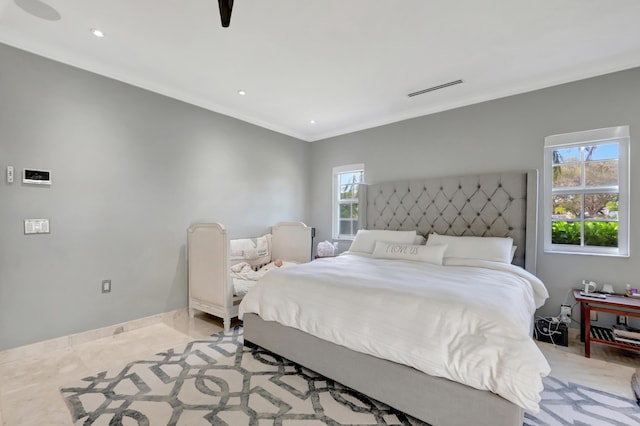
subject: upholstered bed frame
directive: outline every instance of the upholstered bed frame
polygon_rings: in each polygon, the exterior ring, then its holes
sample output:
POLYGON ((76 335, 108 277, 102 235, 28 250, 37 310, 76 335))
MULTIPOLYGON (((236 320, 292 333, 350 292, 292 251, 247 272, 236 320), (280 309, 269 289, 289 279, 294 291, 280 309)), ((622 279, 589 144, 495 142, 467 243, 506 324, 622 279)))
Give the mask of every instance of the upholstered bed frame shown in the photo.
POLYGON ((525 173, 519 172, 442 178, 363 185, 359 188, 360 218, 359 229, 416 230, 425 237, 432 232, 445 235, 512 237, 517 248, 513 262, 535 274, 537 236, 537 194, 538 174, 536 169, 525 173))
MULTIPOLYGON (((432 232, 451 235, 487 236, 511 236, 518 248, 513 263, 518 264, 535 274, 536 253, 538 173, 534 171, 417 180, 361 186, 359 190, 360 212, 360 227, 364 229, 416 230, 424 235, 432 232)), ((479 390, 442 378, 431 376, 409 367, 353 351, 275 322, 265 321, 255 314, 244 314, 244 340, 265 348, 433 425, 455 425, 519 426, 523 424, 523 410, 518 406, 488 391, 479 390)))

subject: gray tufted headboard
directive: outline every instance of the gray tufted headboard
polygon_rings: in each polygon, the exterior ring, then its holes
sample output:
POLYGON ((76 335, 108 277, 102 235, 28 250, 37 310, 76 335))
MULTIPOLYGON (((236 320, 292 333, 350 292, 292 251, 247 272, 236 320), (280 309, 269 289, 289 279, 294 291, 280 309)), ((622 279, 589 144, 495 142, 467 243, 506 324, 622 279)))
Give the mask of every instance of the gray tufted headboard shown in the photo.
POLYGON ((426 237, 431 232, 448 235, 512 237, 517 248, 513 263, 521 266, 535 274, 536 270, 537 236, 537 209, 538 175, 537 170, 514 172, 426 179, 422 180, 402 181, 369 185, 364 184, 359 186, 359 229, 415 230, 426 237))

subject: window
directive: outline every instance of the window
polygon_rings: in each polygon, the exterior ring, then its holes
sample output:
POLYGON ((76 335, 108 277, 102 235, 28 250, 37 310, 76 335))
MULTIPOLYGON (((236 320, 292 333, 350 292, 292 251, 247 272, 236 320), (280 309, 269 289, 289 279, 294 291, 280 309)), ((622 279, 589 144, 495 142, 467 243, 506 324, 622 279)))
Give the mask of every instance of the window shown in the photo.
POLYGON ((630 142, 628 125, 616 127, 550 136, 545 138, 545 177, 544 244, 546 252, 578 253, 623 256, 629 256, 629 150, 630 142))
POLYGON ((333 170, 333 200, 333 238, 338 239, 353 239, 358 229, 358 185, 364 182, 364 164, 353 164, 344 166, 336 167, 333 170))

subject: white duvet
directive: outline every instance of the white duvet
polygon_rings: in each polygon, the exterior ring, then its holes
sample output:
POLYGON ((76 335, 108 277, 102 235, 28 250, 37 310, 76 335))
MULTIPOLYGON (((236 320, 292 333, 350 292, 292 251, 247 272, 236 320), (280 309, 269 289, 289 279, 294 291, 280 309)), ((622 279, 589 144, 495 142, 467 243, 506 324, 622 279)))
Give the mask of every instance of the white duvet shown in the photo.
POLYGON ((276 266, 275 261, 267 264, 256 270, 247 262, 242 262, 235 264, 230 267, 230 276, 233 283, 234 295, 242 297, 246 295, 248 292, 256 283, 260 279, 269 271, 281 267, 283 268, 297 265, 297 262, 282 261, 281 266, 276 266))
POLYGON ((244 313, 258 313, 264 320, 275 321, 354 350, 410 366, 434 376, 444 377, 478 389, 489 390, 533 413, 538 412, 543 377, 549 374, 550 367, 530 336, 531 320, 536 308, 542 305, 548 294, 542 282, 518 266, 486 261, 451 259, 443 266, 411 261, 376 259, 354 255, 343 255, 335 258, 321 259, 286 270, 274 270, 267 274, 247 293, 240 306, 240 319, 244 313))

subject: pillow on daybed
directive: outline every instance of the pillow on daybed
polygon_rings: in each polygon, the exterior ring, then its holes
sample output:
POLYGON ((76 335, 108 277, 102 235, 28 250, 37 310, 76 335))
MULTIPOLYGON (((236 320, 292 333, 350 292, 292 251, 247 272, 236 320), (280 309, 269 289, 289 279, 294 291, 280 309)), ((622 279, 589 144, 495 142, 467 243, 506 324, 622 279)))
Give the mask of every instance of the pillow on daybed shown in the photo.
POLYGON ((230 261, 231 265, 241 262, 245 262, 254 267, 265 265, 271 261, 271 234, 267 234, 260 237, 243 239, 234 239, 230 240, 230 261))
POLYGON ((512 255, 513 239, 509 237, 480 237, 440 235, 432 232, 427 239, 426 246, 440 245, 444 244, 448 245, 444 254, 444 258, 460 258, 484 260, 506 263, 511 263, 512 255))
POLYGON ((373 253, 376 241, 382 241, 391 243, 408 244, 413 244, 417 234, 416 231, 401 231, 379 230, 358 230, 358 231, 349 249, 350 252, 356 252, 373 253))
POLYGON ((443 256, 447 246, 445 245, 431 245, 431 246, 407 244, 389 243, 381 241, 377 241, 372 255, 373 258, 394 259, 418 261, 441 265, 443 262, 443 256))

